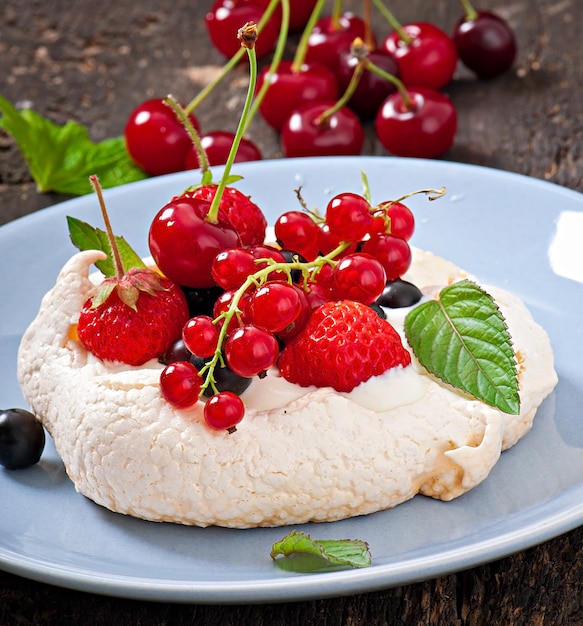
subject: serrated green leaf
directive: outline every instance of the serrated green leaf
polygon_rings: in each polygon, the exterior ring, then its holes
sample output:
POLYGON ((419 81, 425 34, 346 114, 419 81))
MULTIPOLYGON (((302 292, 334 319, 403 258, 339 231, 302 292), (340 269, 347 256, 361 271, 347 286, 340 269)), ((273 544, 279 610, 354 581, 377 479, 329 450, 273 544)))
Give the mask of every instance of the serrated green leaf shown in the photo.
POLYGON ((289 557, 298 554, 309 554, 319 557, 320 561, 315 561, 321 570, 322 564, 330 566, 348 566, 356 568, 368 567, 371 563, 371 557, 368 545, 365 541, 348 539, 338 540, 316 540, 306 533, 296 531, 292 531, 280 541, 273 544, 270 555, 274 559, 279 556, 289 557))
MULTIPOLYGON (((67 216, 67 220, 70 238, 72 242, 80 251, 91 250, 100 250, 108 255, 106 259, 95 262, 96 267, 107 277, 112 277, 116 275, 116 270, 111 248, 106 232, 91 225, 77 218, 67 216)), ((119 251, 123 267, 125 272, 132 268, 141 268, 145 266, 141 258, 131 247, 124 238, 120 236, 116 236, 115 238, 119 251)))
POLYGON ((92 188, 88 181, 89 174, 98 175, 103 189, 148 178, 146 174, 133 163, 127 153, 123 137, 107 139, 99 143, 91 141, 88 131, 83 125, 70 120, 62 126, 54 123, 31 109, 18 110, 4 97, 0 96, 0 126, 13 136, 28 165, 31 176, 35 180, 39 192, 52 191, 68 195, 83 195, 91 192, 92 188))
POLYGON ((416 357, 429 372, 445 382, 506 413, 519 414, 520 408, 516 360, 511 338, 503 316, 492 297, 472 281, 463 280, 446 287, 440 292, 438 300, 431 300, 418 305, 407 314, 405 321, 405 331, 407 339, 416 357))

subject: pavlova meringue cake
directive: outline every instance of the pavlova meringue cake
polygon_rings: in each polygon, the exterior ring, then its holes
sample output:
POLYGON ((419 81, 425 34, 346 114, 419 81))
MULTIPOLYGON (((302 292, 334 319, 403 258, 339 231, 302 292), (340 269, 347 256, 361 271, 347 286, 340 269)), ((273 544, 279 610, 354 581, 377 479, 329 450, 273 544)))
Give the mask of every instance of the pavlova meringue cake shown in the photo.
MULTIPOLYGON (((392 369, 357 386, 352 392, 340 393, 331 388, 301 387, 283 380, 275 368, 242 393, 247 415, 234 434, 209 429, 202 419, 202 402, 183 410, 174 408, 161 397, 159 382, 162 365, 155 359, 139 367, 100 361, 83 347, 74 333, 79 313, 93 286, 89 270, 101 252, 79 252, 67 262, 21 342, 18 359, 18 375, 25 399, 54 439, 56 448, 78 492, 110 510, 150 520, 201 526, 215 525, 237 528, 299 524, 311 521, 331 521, 391 508, 419 494, 445 500, 454 499, 485 480, 501 453, 529 432, 537 409, 557 383, 549 338, 517 297, 499 288, 485 287, 504 315, 516 355, 520 401, 520 414, 510 415, 473 398, 429 375, 414 357, 407 367, 392 369)), ((412 265, 405 277, 430 297, 443 286, 468 277, 464 271, 429 253, 414 249, 412 265)), ((387 310, 388 320, 402 336, 406 309, 387 310)))

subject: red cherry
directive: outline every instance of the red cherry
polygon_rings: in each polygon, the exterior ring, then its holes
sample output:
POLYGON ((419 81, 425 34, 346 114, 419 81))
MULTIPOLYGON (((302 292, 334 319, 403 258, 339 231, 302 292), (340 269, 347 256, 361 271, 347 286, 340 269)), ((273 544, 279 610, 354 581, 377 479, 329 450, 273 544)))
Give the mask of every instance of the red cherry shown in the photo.
MULTIPOLYGON (((216 166, 225 164, 227 160, 234 138, 234 134, 228 131, 218 130, 208 132, 201 137, 201 143, 205 151, 210 166, 216 166)), ((246 138, 242 138, 235 157, 235 162, 244 162, 262 160, 262 155, 258 147, 250 140, 246 138)), ((184 169, 198 169, 200 166, 197 148, 191 143, 190 148, 186 154, 185 160, 184 169)))
MULTIPOLYGON (((270 78, 270 84, 259 109, 266 122, 274 129, 279 132, 289 115, 300 106, 308 103, 322 101, 335 101, 338 96, 338 86, 333 72, 320 63, 307 63, 296 69, 292 62, 283 60, 270 78)), ((268 67, 261 72, 258 81, 257 90, 261 88, 269 71, 268 67)))
MULTIPOLYGON (((124 135, 127 151, 134 162, 147 173, 152 176, 167 174, 184 170, 185 157, 192 145, 190 137, 172 109, 161 99, 151 99, 141 104, 133 110, 129 117, 124 130, 124 135)), ((190 119, 198 132, 199 128, 198 120, 191 114, 190 119)))
POLYGON ((457 127, 457 113, 450 99, 445 95, 428 88, 419 87, 407 89, 413 105, 410 109, 404 101, 402 95, 398 92, 388 97, 379 110, 375 119, 375 126, 377 137, 385 149, 398 156, 425 158, 434 158, 440 156, 452 145, 457 127))
MULTIPOLYGON (((371 71, 365 69, 354 92, 348 103, 349 107, 362 118, 373 118, 386 97, 396 90, 394 84, 371 71)), ((342 93, 347 89, 359 59, 348 50, 339 55, 335 73, 342 93)), ((369 52, 368 58, 372 63, 387 73, 398 77, 398 66, 394 57, 381 50, 369 52)))
POLYGON ((479 78, 486 79, 492 78, 508 70, 512 65, 516 56, 517 48, 514 32, 505 20, 494 13, 487 11, 477 11, 477 17, 470 19, 463 17, 456 24, 454 28, 453 39, 460 58, 465 65, 476 73, 479 78))
POLYGON ((425 86, 439 91, 451 81, 457 65, 457 53, 455 45, 449 35, 435 25, 423 22, 404 24, 401 29, 413 40, 409 43, 405 42, 396 30, 389 34, 384 41, 381 48, 394 57, 399 68, 400 79, 408 86, 425 86))
MULTIPOLYGON (((343 12, 336 21, 332 16, 324 16, 319 19, 310 34, 305 58, 305 62, 317 62, 331 68, 335 68, 338 55, 349 50, 352 43, 357 36, 367 42, 366 26, 363 19, 349 12, 343 12)), ((376 42, 373 37, 370 42, 371 46, 376 49, 376 42)))
POLYGON ((281 141, 285 157, 329 156, 338 155, 357 155, 361 153, 364 142, 364 132, 360 120, 349 108, 343 107, 332 115, 324 122, 319 118, 334 104, 330 102, 321 102, 304 106, 293 112, 282 128, 281 135, 281 141))
POLYGON ((211 273, 212 262, 218 253, 226 249, 240 246, 240 236, 220 210, 217 223, 212 223, 206 219, 211 205, 208 201, 182 196, 178 196, 162 207, 151 223, 149 233, 149 245, 150 251, 159 269, 173 282, 187 287, 198 288, 210 287, 216 285, 211 273))
MULTIPOLYGON (((239 29, 248 22, 259 23, 264 12, 264 8, 251 0, 215 0, 205 18, 205 22, 211 41, 217 50, 230 59, 241 47, 237 34, 239 29)), ((267 22, 258 37, 255 49, 257 58, 261 58, 273 50, 279 35, 280 19, 274 14, 267 22)))

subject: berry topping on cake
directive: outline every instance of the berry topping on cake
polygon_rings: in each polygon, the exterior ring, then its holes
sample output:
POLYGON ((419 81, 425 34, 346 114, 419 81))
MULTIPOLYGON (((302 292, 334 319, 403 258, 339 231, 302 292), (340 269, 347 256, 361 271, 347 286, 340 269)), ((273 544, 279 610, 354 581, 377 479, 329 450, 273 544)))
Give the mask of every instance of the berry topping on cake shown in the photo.
POLYGON ((290 382, 304 386, 333 387, 336 391, 347 392, 373 376, 381 374, 390 368, 409 365, 412 357, 402 344, 400 337, 391 324, 381 318, 369 307, 361 303, 350 301, 331 301, 320 306, 312 315, 304 330, 280 352, 279 366, 282 376, 290 382))

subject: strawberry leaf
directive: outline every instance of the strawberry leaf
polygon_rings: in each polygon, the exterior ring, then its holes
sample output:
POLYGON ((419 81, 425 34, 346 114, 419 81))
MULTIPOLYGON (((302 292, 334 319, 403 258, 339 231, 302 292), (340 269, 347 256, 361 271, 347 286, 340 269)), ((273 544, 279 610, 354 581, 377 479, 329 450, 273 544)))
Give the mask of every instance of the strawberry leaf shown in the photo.
POLYGON ((405 331, 407 339, 420 363, 430 372, 445 382, 506 413, 518 414, 520 410, 516 361, 511 339, 503 316, 491 296, 472 281, 462 280, 442 289, 438 299, 425 302, 410 311, 405 318, 405 331))
POLYGON ((273 544, 270 556, 274 559, 279 556, 288 557, 299 554, 307 554, 319 557, 314 563, 313 569, 320 569, 327 566, 348 566, 360 569, 371 565, 371 557, 368 545, 365 541, 348 539, 340 540, 315 540, 308 534, 296 531, 292 531, 280 541, 273 544))
MULTIPOLYGON (((107 254, 107 259, 97 261, 95 264, 102 273, 107 277, 112 277, 116 275, 116 270, 111 248, 106 232, 92 226, 86 222, 67 215, 67 220, 71 241, 80 251, 91 250, 99 250, 107 254)), ((121 236, 116 236, 116 240, 125 273, 132 268, 143 268, 145 265, 141 258, 121 236)))
POLYGON ((8 100, 0 96, 0 126, 13 136, 28 165, 30 173, 36 183, 39 192, 47 192, 51 191, 68 195, 83 195, 92 191, 91 185, 87 183, 90 173, 98 176, 104 189, 143 179, 148 176, 133 164, 126 150, 123 137, 107 139, 99 143, 91 142, 87 128, 71 120, 61 126, 56 124, 30 109, 17 110, 8 100))

